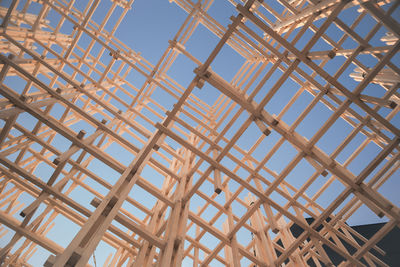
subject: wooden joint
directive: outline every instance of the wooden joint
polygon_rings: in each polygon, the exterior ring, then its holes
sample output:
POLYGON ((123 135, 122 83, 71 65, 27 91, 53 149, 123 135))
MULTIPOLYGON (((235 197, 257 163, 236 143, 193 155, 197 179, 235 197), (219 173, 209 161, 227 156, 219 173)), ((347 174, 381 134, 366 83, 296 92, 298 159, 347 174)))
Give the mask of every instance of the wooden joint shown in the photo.
POLYGON ((107 206, 106 206, 101 214, 104 216, 108 216, 108 215, 111 211, 117 202, 118 200, 119 199, 115 196, 113 196, 108 203, 107 206))
POLYGON ((129 183, 133 177, 134 177, 137 172, 137 169, 135 168, 133 168, 129 173, 126 179, 129 183))
POLYGON ((183 203, 185 203, 187 202, 183 201, 183 199, 179 198, 181 199, 176 200, 174 204, 174 207, 177 207, 182 206, 183 203))
POLYGON ((16 56, 13 54, 9 54, 7 57, 8 59, 13 60, 16 56))
POLYGON ((328 172, 325 170, 323 170, 321 174, 324 178, 325 177, 328 175, 328 172))
POLYGON ((120 51, 118 50, 114 51, 113 49, 112 51, 110 51, 109 55, 112 56, 116 61, 120 56, 120 51))
POLYGON ((74 251, 66 263, 66 266, 75 266, 80 259, 81 257, 81 255, 75 251, 74 251))
POLYGON ((230 204, 228 203, 227 203, 223 206, 225 209, 229 209, 230 208, 230 204))
POLYGON ((331 60, 332 59, 336 56, 336 52, 332 50, 328 52, 328 56, 331 60))
POLYGON ((53 164, 57 165, 61 163, 59 162, 61 162, 59 157, 58 157, 53 160, 53 164))
POLYGON ((185 46, 175 40, 170 40, 169 43, 172 49, 173 48, 176 52, 180 53, 185 50, 185 46))
POLYGON ((266 128, 263 132, 264 135, 269 136, 271 134, 271 130, 268 128, 266 128))
POLYGON ((307 150, 302 151, 300 154, 300 155, 302 158, 306 158, 306 157, 310 156, 311 152, 308 148, 307 150))
POLYGON ((97 208, 100 204, 101 202, 101 200, 99 198, 95 197, 95 199, 94 197, 90 203, 90 205, 91 205, 97 208))
POLYGON ((168 43, 170 44, 171 48, 175 48, 177 44, 177 41, 175 40, 169 40, 168 43))
POLYGON ((327 94, 331 92, 332 88, 333 87, 328 86, 327 88, 324 88, 323 94, 327 95, 327 94))
POLYGON ((199 79, 196 85, 196 87, 198 87, 200 89, 204 86, 205 80, 211 77, 211 73, 210 72, 206 70, 202 70, 201 67, 199 67, 194 69, 194 73, 198 75, 199 77, 199 79))
POLYGON ((333 159, 329 165, 330 168, 335 168, 337 164, 333 159))
POLYGON ((391 109, 395 109, 397 107, 397 103, 393 101, 392 100, 389 104, 389 106, 391 109))
POLYGON ((182 238, 180 237, 176 237, 174 240, 174 248, 177 249, 180 245, 182 242, 182 238))
POLYGON ((30 104, 33 100, 34 99, 30 96, 22 95, 19 96, 20 100, 27 104, 30 104))
POLYGON ((382 211, 381 210, 378 214, 377 212, 377 215, 379 218, 383 218, 385 215, 386 214, 382 211))
POLYGON ((274 234, 278 234, 280 230, 278 227, 273 227, 275 228, 271 228, 271 230, 274 234))
POLYGON ((202 89, 203 85, 204 87, 205 80, 200 78, 199 79, 196 85, 197 88, 202 89))
POLYGON ((219 169, 214 168, 214 192, 218 194, 220 194, 222 192, 222 188, 221 173, 219 169))
POLYGON ((220 188, 215 188, 214 192, 218 194, 220 194, 222 191, 222 189, 220 188))
POLYGON ((359 45, 360 52, 364 51, 367 47, 366 45, 360 44, 359 45))
POLYGON ((322 10, 319 10, 313 13, 315 14, 313 15, 318 16, 322 14, 322 10))
POLYGON ((277 126, 279 123, 279 121, 275 119, 273 119, 273 121, 271 123, 272 126, 277 126))
POLYGON ((45 267, 52 267, 54 265, 56 258, 56 256, 54 255, 50 255, 46 261, 43 265, 45 267))
POLYGON ((252 118, 258 127, 262 132, 265 136, 269 136, 271 134, 271 130, 262 122, 261 118, 257 117, 253 115, 251 116, 255 118, 252 118))
POLYGON ((80 140, 82 140, 86 133, 86 131, 82 130, 78 132, 80 133, 77 134, 77 138, 80 140))

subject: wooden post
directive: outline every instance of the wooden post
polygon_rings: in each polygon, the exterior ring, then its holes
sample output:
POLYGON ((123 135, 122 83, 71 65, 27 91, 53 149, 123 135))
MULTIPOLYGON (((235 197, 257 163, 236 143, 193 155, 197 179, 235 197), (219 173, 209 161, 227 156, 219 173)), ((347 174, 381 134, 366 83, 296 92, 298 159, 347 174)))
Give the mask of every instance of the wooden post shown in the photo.
MULTIPOLYGON (((176 6, 187 14, 177 32, 171 36, 158 60, 149 60, 117 37, 123 24, 127 25, 135 14, 135 0, 91 0, 82 5, 76 1, 34 0, 21 1, 13 0, 8 7, 0 7, 0 193, 0 238, 12 237, 0 251, 0 263, 6 266, 30 266, 33 255, 44 249, 50 255, 44 266, 88 266, 89 259, 100 252, 109 255, 104 263, 97 261, 96 265, 147 267, 152 266, 181 266, 192 259, 194 267, 213 265, 215 261, 224 266, 239 266, 247 260, 251 266, 306 266, 310 260, 318 266, 333 266, 327 247, 345 259, 342 265, 388 266, 379 257, 385 253, 376 244, 400 222, 400 210, 379 188, 393 182, 400 167, 400 131, 396 124, 400 101, 398 90, 400 71, 395 62, 400 49, 400 25, 394 17, 400 1, 388 0, 367 1, 311 0, 279 1, 279 7, 263 0, 233 1, 202 1, 174 0, 154 22, 160 23, 174 15, 176 6), (368 241, 348 225, 363 204, 377 216, 387 218, 388 222, 368 241), (49 238, 49 231, 59 230, 58 220, 61 216, 65 224, 74 224, 79 230, 65 249, 58 238, 49 238), (205 56, 198 39, 200 32, 215 40, 215 46, 205 56), (232 12, 230 25, 225 25, 215 13, 232 12), (296 224, 304 231, 295 239, 289 228, 296 224), (95 247, 103 241, 116 252, 111 253, 95 247), (367 30, 362 24, 365 17, 372 17, 367 30), (150 196, 154 201, 146 201, 135 189, 150 196), (217 240, 216 245, 207 243, 209 234, 217 240), (91 196, 91 205, 77 196, 91 196), (241 237, 242 232, 252 233, 245 242, 241 237), (343 20, 342 13, 354 17, 351 21, 343 20), (191 64, 194 72, 180 72, 191 64), (311 224, 305 220, 309 217, 315 219, 311 224)), ((151 43, 160 36, 157 31, 148 31, 148 47, 160 45, 151 43)), ((140 33, 132 38, 145 38, 140 33)))

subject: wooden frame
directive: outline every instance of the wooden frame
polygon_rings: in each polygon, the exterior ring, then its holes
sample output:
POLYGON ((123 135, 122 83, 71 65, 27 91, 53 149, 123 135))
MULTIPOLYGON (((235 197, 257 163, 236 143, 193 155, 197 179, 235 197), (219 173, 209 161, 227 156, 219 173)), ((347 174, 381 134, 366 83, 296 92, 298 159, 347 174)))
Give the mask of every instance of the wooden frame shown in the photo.
POLYGON ((220 264, 227 266, 331 266, 335 264, 326 251, 327 246, 342 259, 340 266, 388 266, 376 255, 386 253, 376 245, 391 229, 400 225, 400 209, 385 194, 388 185, 398 178, 400 149, 399 104, 400 65, 395 60, 400 48, 400 25, 393 16, 400 2, 389 0, 304 0, 248 1, 225 0, 236 8, 227 27, 210 15, 215 0, 190 1, 186 0, 169 1, 187 13, 187 17, 158 62, 154 65, 115 37, 115 32, 134 4, 134 0, 113 0, 101 21, 94 20, 93 15, 106 0, 88 0, 83 10, 64 0, 13 0, 9 7, 0 7, 1 26, 0 39, 0 238, 6 241, 0 251, 1 266, 30 266, 30 260, 40 247, 47 252, 44 266, 86 266, 96 262, 96 248, 108 254, 103 266, 216 266, 220 264), (345 223, 367 209, 387 223, 368 240, 345 223), (199 27, 204 27, 219 40, 207 59, 202 61, 189 51, 189 41, 199 27), (229 82, 214 67, 224 49, 230 49, 244 60, 229 82), (186 88, 172 78, 169 71, 184 56, 194 67, 192 80, 186 88), (62 227, 75 227, 77 231, 65 247, 50 234, 62 227), (160 90, 174 99, 174 104, 158 101, 156 97, 160 90), (219 93, 213 104, 203 99, 208 89, 219 93), (302 129, 314 124, 315 112, 323 121, 314 131, 302 129), (362 33, 359 26, 367 18, 371 19, 368 31, 362 33), (27 12, 34 1, 40 7, 35 15, 27 12), (295 225, 303 230, 296 238, 291 230, 295 225), (132 74, 142 76, 144 83, 137 85, 132 74), (110 27, 109 20, 115 13, 119 16, 110 27), (344 13, 354 15, 352 19, 343 18, 344 13), (82 47, 82 37, 90 41, 82 47), (277 98, 284 91, 285 101, 277 98), (144 199, 137 190, 154 201, 144 199), (58 15, 58 20, 51 16, 52 11, 58 15))

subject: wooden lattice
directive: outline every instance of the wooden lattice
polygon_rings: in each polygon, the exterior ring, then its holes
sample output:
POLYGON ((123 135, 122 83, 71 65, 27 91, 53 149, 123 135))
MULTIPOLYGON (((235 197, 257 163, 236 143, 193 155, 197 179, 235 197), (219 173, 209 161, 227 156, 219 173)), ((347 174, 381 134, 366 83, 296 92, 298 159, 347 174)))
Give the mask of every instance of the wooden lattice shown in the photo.
POLYGON ((388 266, 379 257, 385 253, 376 244, 400 222, 399 197, 395 192, 399 187, 400 97, 399 92, 400 0, 273 0, 269 1, 209 0, 170 0, 170 7, 180 7, 188 16, 176 34, 172 30, 169 45, 158 62, 150 62, 117 38, 115 33, 128 12, 134 12, 135 0, 12 0, 2 4, 0 38, 0 261, 3 266, 101 266, 333 266, 388 266), (364 214, 386 224, 368 240, 349 226, 353 218, 364 214), (195 49, 202 45, 195 33, 201 29, 217 40, 207 58, 200 58, 195 49), (211 15, 227 11, 231 21, 227 26, 211 15), (185 79, 172 75, 172 69, 181 69, 185 79), (301 229, 294 235, 294 227, 301 229))

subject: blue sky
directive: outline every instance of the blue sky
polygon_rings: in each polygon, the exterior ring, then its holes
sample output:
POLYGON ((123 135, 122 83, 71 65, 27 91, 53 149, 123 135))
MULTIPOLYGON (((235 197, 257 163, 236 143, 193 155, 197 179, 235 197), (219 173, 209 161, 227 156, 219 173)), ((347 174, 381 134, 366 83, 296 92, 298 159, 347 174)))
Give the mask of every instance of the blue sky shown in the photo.
MULTIPOLYGON (((168 41, 172 39, 188 15, 175 4, 162 0, 135 0, 131 10, 127 14, 116 32, 115 36, 147 60, 154 66, 168 47, 168 41)), ((217 43, 219 39, 201 24, 184 47, 203 63, 217 43)), ((238 53, 228 46, 224 47, 211 66, 213 71, 228 81, 232 79, 245 61, 238 53)), ((318 103, 303 122, 295 130, 310 140, 332 113, 324 104, 318 103)), ((339 119, 316 145, 330 155, 353 129, 345 120, 339 119)), ((291 80, 287 80, 265 107, 266 112, 278 115, 289 101, 302 87, 291 80)), ((195 75, 192 70, 198 66, 181 54, 166 73, 185 89, 195 75)), ((48 237, 65 247, 80 228, 61 216, 57 216, 55 227, 49 232, 48 237)), ((298 152, 291 144, 285 141, 266 165, 269 169, 280 173, 298 152)), ((372 142, 347 166, 356 176, 382 150, 372 142)), ((225 27, 230 23, 229 17, 236 14, 235 8, 226 1, 217 0, 207 12, 225 27)), ((285 180, 298 189, 315 171, 304 158, 285 180)), ((313 98, 308 92, 303 92, 282 118, 284 122, 291 125, 313 98)), ((98 160, 93 160, 86 168, 105 179, 111 184, 121 175, 98 160)), ((400 205, 400 200, 395 190, 399 185, 399 170, 378 191, 396 205, 400 205)), ((253 122, 236 144, 247 152, 262 135, 253 122)), ((363 205, 348 222, 352 225, 385 221, 387 218, 380 219, 363 205)), ((201 90, 196 88, 193 94, 211 107, 221 94, 218 90, 206 83, 201 90)), ((281 137, 273 131, 251 155, 260 162, 281 137)), ((330 186, 317 200, 318 204, 325 208, 345 187, 336 179, 330 186)), ((107 153, 126 166, 133 160, 133 155, 117 144, 113 144, 106 149, 107 153)), ((335 158, 342 165, 365 139, 365 135, 357 134, 347 147, 335 158)), ((167 110, 178 100, 158 87, 151 97, 167 110)), ((156 199, 137 185, 129 195, 151 209, 156 199)), ((94 210, 89 204, 94 195, 78 186, 69 196, 89 209, 94 210)), ((148 166, 142 173, 142 177, 161 189, 163 177, 148 166)), ((237 121, 218 144, 223 147, 250 115, 242 113, 237 121)), ((278 70, 271 77, 256 96, 255 101, 259 102, 283 73, 278 70)), ((349 77, 355 66, 351 65, 338 80, 351 90, 359 84, 349 77)), ((97 264, 104 262, 112 248, 102 241, 96 251, 97 264)), ((375 23, 371 16, 366 16, 356 30, 364 37, 375 23)), ((95 22, 100 23, 112 1, 102 1, 93 17, 95 22)), ((33 174, 46 181, 51 174, 52 168, 46 164, 40 164, 33 174)), ((133 71, 125 78, 139 89, 146 79, 137 72, 133 71)), ((19 123, 31 131, 36 121, 31 115, 21 114, 18 119, 19 123)), ((324 69, 333 75, 344 61, 342 57, 335 57, 324 69)), ((66 151, 71 143, 58 134, 52 144, 61 151, 66 151)), ((386 92, 379 86, 371 83, 363 93, 380 97, 386 92)), ((311 196, 326 182, 327 178, 320 176, 306 191, 311 196)), ((31 260, 34 265, 39 265, 49 256, 46 251, 40 249, 31 260)), ((339 17, 349 25, 356 11, 356 7, 344 11, 339 17)), ((191 211, 195 211, 206 202, 195 194, 190 204, 191 211)), ((26 83, 15 78, 7 78, 5 84, 14 88, 21 88, 26 83)), ((247 244, 251 238, 250 232, 242 229, 237 235, 240 242, 247 244)), ((295 46, 300 50, 312 36, 312 31, 308 30, 295 46)), ((236 200, 231 206, 237 216, 243 215, 247 210, 236 200)), ((377 60, 369 56, 359 56, 359 60, 368 67, 373 67, 377 60)), ((199 189, 210 197, 214 186, 207 180, 199 189)), ((85 127, 89 135, 96 129, 82 123, 70 126, 76 132, 85 127)), ((118 7, 105 28, 109 31, 122 11, 118 7)), ((218 210, 210 205, 203 214, 203 218, 210 220, 218 210)), ((105 188, 87 178, 85 182, 103 194, 107 192, 105 188)), ((144 213, 129 204, 123 206, 140 218, 144 218, 144 213)), ((310 51, 330 50, 330 46, 320 41, 310 51)), ((124 137, 140 148, 145 140, 142 135, 140 140, 135 140, 125 133, 124 137)), ((55 106, 51 114, 58 118, 64 111, 65 107, 55 106)), ((327 31, 329 36, 335 36, 341 31, 332 24, 327 31)), ((270 197, 283 205, 287 200, 275 192, 270 197)), ((214 244, 216 239, 208 234, 200 240, 205 243, 214 244)), ((348 38, 342 47, 347 49, 356 47, 356 43, 348 38)), ((50 22, 60 20, 60 15, 52 11, 49 15, 50 22)), ((235 107, 221 125, 226 125, 239 108, 235 107)), ((147 114, 153 122, 162 120, 144 109, 142 114, 147 114)), ((84 49, 90 37, 83 35, 79 43, 84 49)), ((226 216, 222 216, 213 226, 221 229, 226 216)), ((226 159, 221 163, 232 169, 236 166, 232 161, 226 159)), ((373 38, 369 44, 376 46, 385 45, 377 38, 373 38)), ((100 44, 95 44, 90 54, 96 55, 101 49, 100 44)), ((400 118, 398 114, 390 121, 395 125, 400 125, 400 118)), ((246 179, 249 174, 241 168, 237 174, 246 179)), ((71 29, 67 22, 60 32, 70 33, 71 29)), ((223 193, 214 199, 219 203, 224 203, 225 199, 223 193)), ((33 199, 25 194, 20 198, 29 204, 33 199)), ((83 1, 76 1, 75 8, 84 9, 83 1)), ((274 177, 261 170, 267 180, 273 181, 274 177)), ((37 12, 38 4, 33 4, 29 10, 33 13, 37 12)), ((239 186, 232 180, 229 184, 232 191, 239 186)), ((11 236, 8 235, 0 240, 1 245, 5 244, 11 236)), ((173 148, 180 147, 177 143, 167 138, 173 148)), ((203 173, 210 165, 203 163, 200 168, 203 173)), ((241 154, 233 149, 229 152, 240 158, 241 154)), ((102 61, 106 63, 110 62, 110 57, 102 56, 102 61)), ((156 109, 162 115, 162 111, 150 102, 148 106, 156 109)), ((264 76, 273 65, 269 64, 263 72, 264 76)), ((325 81, 317 77, 316 81, 325 86, 325 81)), ((389 112, 384 108, 379 111, 383 116, 389 112)), ((113 104, 124 110, 124 106, 114 101, 113 104)), ((245 189, 239 196, 243 199, 247 193, 245 189)), ((98 79, 100 74, 91 74, 91 78, 98 79)), ((130 100, 121 94, 121 98, 130 104, 130 100)), ((134 122, 145 123, 143 119, 136 118, 134 122)), ((381 29, 377 36, 382 36, 386 31, 381 29)), ((10 1, 5 1, 1 5, 8 6, 10 1)), ((301 64, 307 73, 312 74, 305 66, 301 64)), ((324 20, 314 23, 319 27, 324 20)), ((213 261, 213 266, 218 266, 219 262, 213 261)), ((398 56, 391 61, 398 63, 398 56)), ((272 2, 275 8, 279 8, 277 3, 272 2)), ((11 155, 8 159, 14 159, 16 155, 11 155)), ((189 264, 191 260, 186 260, 183 264, 189 264)), ((119 63, 112 68, 115 72, 119 63)), ((351 105, 355 110, 359 111, 358 107, 351 105)), ((194 226, 188 233, 193 234, 194 226)), ((297 29, 289 39, 296 35, 297 29)), ((99 67, 100 73, 105 68, 99 67)), ((84 77, 77 75, 78 80, 84 77)), ((196 172, 195 179, 200 175, 196 172)), ((243 264, 248 263, 244 258, 243 264)), ((148 126, 153 131, 154 127, 148 126)))

